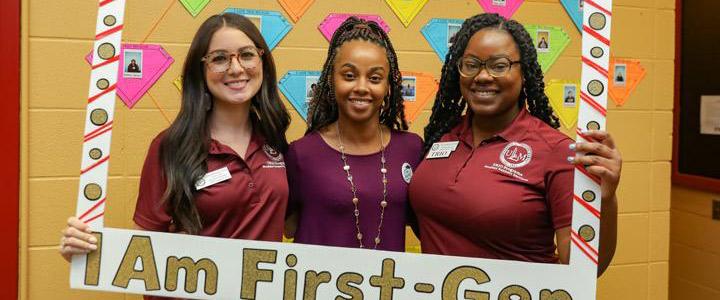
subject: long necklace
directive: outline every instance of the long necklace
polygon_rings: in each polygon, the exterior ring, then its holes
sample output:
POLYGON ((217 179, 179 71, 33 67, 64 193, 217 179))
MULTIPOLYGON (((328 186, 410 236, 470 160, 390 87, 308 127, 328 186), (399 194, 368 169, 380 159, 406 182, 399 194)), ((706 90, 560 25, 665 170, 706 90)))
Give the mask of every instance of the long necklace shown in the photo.
MULTIPOLYGON (((353 195, 352 202, 354 206, 354 214, 357 233, 356 237, 359 243, 359 248, 364 248, 363 239, 362 241, 363 236, 360 227, 360 222, 359 199, 357 195, 357 189, 353 179, 344 149, 344 145, 342 141, 342 136, 339 125, 339 120, 336 124, 338 133, 339 147, 343 164, 343 169, 346 173, 348 182, 350 183, 351 190, 353 195)), ((374 240, 374 248, 376 250, 381 241, 380 235, 384 217, 384 212, 387 205, 387 183, 388 181, 386 176, 387 170, 385 166, 386 162, 384 152, 384 140, 382 134, 382 128, 380 125, 379 129, 381 160, 381 166, 380 171, 382 178, 383 189, 382 196, 382 200, 380 203, 380 213, 377 234, 374 240)))

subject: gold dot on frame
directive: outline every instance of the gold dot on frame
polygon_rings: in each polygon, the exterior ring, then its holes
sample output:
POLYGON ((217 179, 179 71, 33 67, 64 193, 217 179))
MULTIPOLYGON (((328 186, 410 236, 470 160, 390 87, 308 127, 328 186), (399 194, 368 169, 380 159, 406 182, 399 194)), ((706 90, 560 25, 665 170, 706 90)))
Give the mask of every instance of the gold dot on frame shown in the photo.
POLYGON ((600 124, 598 122, 594 121, 590 121, 589 123, 588 121, 586 128, 589 130, 600 130, 600 124))
POLYGON ((297 257, 293 254, 291 254, 286 257, 286 264, 290 267, 292 267, 296 266, 297 262, 297 257))
POLYGON ((532 297, 530 293, 525 287, 518 285, 511 285, 502 289, 498 296, 498 299, 531 299, 532 297), (516 298, 512 297, 513 295, 518 297, 516 298))
POLYGON ((607 22, 605 15, 601 13, 597 12, 590 14, 589 21, 589 23, 590 27, 596 30, 601 30, 606 26, 607 22))
POLYGON ((96 109, 92 111, 91 110, 90 119, 91 123, 92 123, 97 126, 99 126, 105 124, 108 120, 108 114, 106 110, 102 109, 96 109))
POLYGON ((84 191, 84 195, 87 199, 91 201, 95 201, 99 199, 102 195, 102 189, 99 184, 94 183, 90 183, 85 186, 84 191))
POLYGON ((104 43, 99 46, 97 50, 98 56, 102 59, 107 60, 114 57, 115 55, 115 47, 110 43, 104 43))
POLYGON ((598 47, 593 47, 590 52, 591 56, 592 56, 595 58, 599 58, 604 55, 604 51, 602 48, 598 47))
POLYGON ((88 152, 90 158, 96 160, 101 158, 102 156, 102 151, 98 148, 94 148, 90 150, 89 153, 88 152))
POLYGON ((589 225, 585 225, 581 226, 578 232, 579 236, 585 241, 588 242, 592 241, 595 237, 595 230, 589 225))
POLYGON ((107 26, 112 26, 116 24, 117 20, 115 16, 112 15, 108 15, 103 18, 103 23, 107 26))
POLYGON ((107 89, 109 86, 109 80, 102 78, 103 79, 99 79, 96 83, 97 88, 103 90, 107 89))
POLYGON ((590 94, 594 96, 598 96, 602 94, 604 90, 604 85, 598 80, 592 80, 587 84, 587 89, 590 94))
POLYGON ((582 193, 582 198, 587 202, 592 202, 596 199, 596 195, 593 191, 589 190, 587 190, 582 193))

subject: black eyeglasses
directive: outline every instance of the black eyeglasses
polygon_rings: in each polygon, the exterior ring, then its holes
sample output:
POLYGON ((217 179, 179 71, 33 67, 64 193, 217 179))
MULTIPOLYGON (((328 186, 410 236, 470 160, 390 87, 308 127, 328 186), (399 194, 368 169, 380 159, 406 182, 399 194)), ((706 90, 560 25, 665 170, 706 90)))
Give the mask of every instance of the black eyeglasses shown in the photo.
POLYGON ((236 57, 241 66, 246 70, 256 68, 260 63, 263 52, 264 51, 253 46, 250 46, 239 49, 236 53, 232 53, 222 50, 214 51, 203 57, 202 61, 206 63, 210 71, 218 73, 224 73, 230 68, 233 57, 236 57))
POLYGON ((485 68, 490 76, 497 78, 505 76, 510 70, 512 65, 520 63, 520 61, 512 61, 506 57, 491 58, 485 61, 472 57, 463 57, 459 59, 457 65, 460 75, 464 77, 475 77, 485 68))

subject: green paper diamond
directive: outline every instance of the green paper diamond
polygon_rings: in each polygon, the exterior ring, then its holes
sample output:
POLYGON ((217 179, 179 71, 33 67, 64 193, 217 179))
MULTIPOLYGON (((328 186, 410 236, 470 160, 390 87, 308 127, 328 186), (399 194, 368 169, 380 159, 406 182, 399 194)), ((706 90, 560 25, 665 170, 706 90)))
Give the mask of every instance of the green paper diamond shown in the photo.
POLYGON ((179 0, 189 13, 194 17, 196 17, 206 6, 209 2, 211 0, 179 0))
POLYGON ((526 25, 525 27, 532 39, 537 52, 538 61, 544 74, 546 73, 555 62, 568 45, 570 41, 569 35, 560 27, 537 25, 526 25))

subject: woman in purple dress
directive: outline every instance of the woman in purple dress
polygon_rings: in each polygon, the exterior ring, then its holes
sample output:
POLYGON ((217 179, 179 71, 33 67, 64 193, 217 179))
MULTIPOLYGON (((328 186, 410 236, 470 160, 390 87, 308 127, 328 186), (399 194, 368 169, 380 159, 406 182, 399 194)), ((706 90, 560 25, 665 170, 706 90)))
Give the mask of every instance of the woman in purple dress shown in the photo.
POLYGON ((309 127, 305 136, 290 145, 286 159, 290 191, 289 218, 286 224, 286 235, 293 237, 298 243, 404 251, 405 227, 411 214, 407 197, 407 187, 413 171, 422 158, 422 141, 416 134, 405 132, 408 128, 403 111, 402 80, 394 49, 385 32, 375 23, 351 17, 341 25, 333 35, 325 64, 310 105, 308 120, 309 127))

